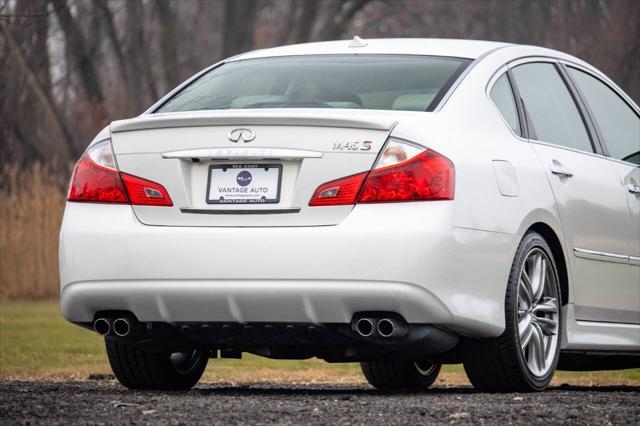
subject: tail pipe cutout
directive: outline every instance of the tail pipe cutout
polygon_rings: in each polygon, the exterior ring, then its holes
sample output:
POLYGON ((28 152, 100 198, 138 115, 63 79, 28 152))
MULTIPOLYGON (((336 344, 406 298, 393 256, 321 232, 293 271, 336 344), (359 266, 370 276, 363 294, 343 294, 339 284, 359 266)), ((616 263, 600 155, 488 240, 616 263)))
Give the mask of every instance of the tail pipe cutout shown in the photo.
POLYGON ((400 314, 393 312, 359 312, 354 315, 349 326, 349 334, 356 339, 381 346, 393 346, 396 350, 413 355, 426 355, 446 352, 457 344, 459 337, 455 334, 441 329, 429 324, 409 324, 400 314))
POLYGON ((94 320, 93 324, 93 328, 96 333, 102 336, 133 337, 139 336, 144 331, 144 324, 141 323, 136 319, 130 316, 101 316, 94 320))

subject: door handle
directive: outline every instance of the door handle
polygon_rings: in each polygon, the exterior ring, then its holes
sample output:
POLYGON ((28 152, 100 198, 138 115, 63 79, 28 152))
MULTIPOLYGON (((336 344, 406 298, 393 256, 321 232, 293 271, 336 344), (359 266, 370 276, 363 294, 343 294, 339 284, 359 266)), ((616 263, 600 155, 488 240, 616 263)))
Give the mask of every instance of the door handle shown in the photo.
POLYGON ((640 194, 640 185, 630 183, 626 186, 628 191, 629 192, 633 194, 640 194))
POLYGON ((570 170, 561 165, 554 162, 550 167, 552 174, 563 177, 573 177, 573 172, 570 170))

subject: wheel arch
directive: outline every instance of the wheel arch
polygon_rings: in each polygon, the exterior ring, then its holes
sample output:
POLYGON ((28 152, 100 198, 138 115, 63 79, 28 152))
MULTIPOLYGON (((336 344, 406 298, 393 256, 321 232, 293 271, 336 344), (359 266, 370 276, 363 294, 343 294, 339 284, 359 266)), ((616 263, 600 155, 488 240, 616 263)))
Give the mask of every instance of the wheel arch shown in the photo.
POLYGON ((573 284, 571 268, 571 263, 565 242, 561 223, 556 211, 547 209, 538 208, 533 210, 523 218, 517 232, 517 238, 514 239, 514 246, 512 250, 512 259, 515 255, 518 247, 524 236, 528 232, 536 232, 542 236, 549 245, 557 265, 560 283, 561 299, 562 307, 572 302, 573 294, 573 284))
POLYGON ((569 303, 569 297, 570 293, 569 286, 569 273, 567 261, 565 257, 563 246, 560 239, 552 227, 544 222, 536 222, 529 226, 526 232, 532 231, 538 233, 545 239, 551 250, 557 266, 560 284, 561 296, 561 301, 563 306, 569 303))

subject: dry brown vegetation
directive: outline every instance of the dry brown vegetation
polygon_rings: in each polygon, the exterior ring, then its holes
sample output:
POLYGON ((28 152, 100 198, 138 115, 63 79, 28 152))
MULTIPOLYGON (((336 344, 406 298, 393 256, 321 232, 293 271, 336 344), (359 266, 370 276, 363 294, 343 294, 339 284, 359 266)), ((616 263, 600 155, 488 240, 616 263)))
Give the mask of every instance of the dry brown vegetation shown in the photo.
POLYGON ((65 200, 64 184, 58 174, 37 163, 27 169, 16 166, 4 166, 0 171, 0 299, 15 298, 39 299, 57 297, 59 280, 58 276, 57 253, 58 236, 65 200))

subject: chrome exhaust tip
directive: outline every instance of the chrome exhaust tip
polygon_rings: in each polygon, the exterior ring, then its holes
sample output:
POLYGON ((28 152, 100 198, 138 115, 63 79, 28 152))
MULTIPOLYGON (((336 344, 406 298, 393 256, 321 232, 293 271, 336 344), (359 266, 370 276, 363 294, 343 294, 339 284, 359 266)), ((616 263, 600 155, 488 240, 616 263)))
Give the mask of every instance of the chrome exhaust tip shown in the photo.
POLYGON ((129 335, 132 329, 132 324, 130 319, 126 318, 119 318, 113 321, 113 329, 115 334, 120 337, 125 337, 129 335))
POLYGON ((93 326, 95 332, 102 336, 107 336, 111 331, 111 324, 109 320, 105 318, 99 318, 94 321, 93 326))
POLYGON ((385 338, 400 337, 407 335, 409 328, 408 324, 398 319, 392 318, 383 318, 378 321, 377 326, 377 331, 380 336, 385 338))
POLYGON ((397 328, 395 322, 391 319, 387 318, 383 318, 378 322, 377 327, 378 333, 383 337, 389 337, 394 336, 397 328))
POLYGON ((368 337, 372 335, 375 329, 373 320, 366 318, 360 318, 355 325, 355 329, 358 334, 363 337, 368 337))

